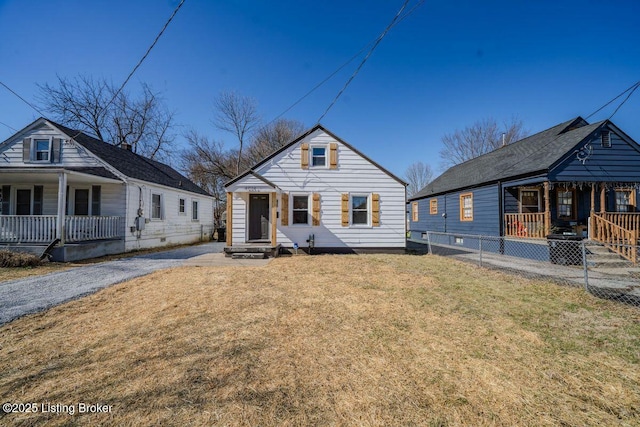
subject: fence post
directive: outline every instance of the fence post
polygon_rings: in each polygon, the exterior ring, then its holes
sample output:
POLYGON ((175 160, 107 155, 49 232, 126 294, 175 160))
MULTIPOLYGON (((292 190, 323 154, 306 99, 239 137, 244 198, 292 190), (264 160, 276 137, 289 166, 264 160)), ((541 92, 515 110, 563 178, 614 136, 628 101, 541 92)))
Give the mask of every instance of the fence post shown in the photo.
POLYGON ((428 253, 430 255, 432 255, 431 241, 430 236, 430 231, 427 231, 427 235, 428 253))
POLYGON ((584 274, 585 290, 589 291, 588 290, 589 283, 588 282, 588 269, 586 251, 586 247, 585 242, 583 239, 581 242, 582 256, 582 258, 584 274))
POLYGON ((482 236, 479 236, 479 264, 481 268, 483 266, 482 257, 482 236))

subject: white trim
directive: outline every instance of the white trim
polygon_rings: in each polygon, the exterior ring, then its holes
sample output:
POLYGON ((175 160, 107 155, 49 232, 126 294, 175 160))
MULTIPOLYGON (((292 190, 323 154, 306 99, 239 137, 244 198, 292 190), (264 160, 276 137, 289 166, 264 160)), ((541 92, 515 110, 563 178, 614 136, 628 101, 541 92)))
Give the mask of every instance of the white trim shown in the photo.
POLYGON ((162 221, 165 219, 164 212, 164 200, 163 193, 157 192, 150 190, 150 217, 151 221, 162 221), (159 197, 159 217, 154 217, 154 212, 153 199, 154 195, 160 196, 159 197))
POLYGON ((325 169, 329 168, 329 144, 309 144, 309 148, 308 152, 309 156, 309 161, 308 165, 309 169, 325 169), (320 148, 324 149, 324 161, 325 159, 324 165, 313 165, 313 148, 320 148))
POLYGON ((311 226, 311 212, 312 208, 311 193, 301 192, 295 192, 289 194, 289 214, 290 222, 289 226, 296 227, 307 227, 311 226), (294 197, 307 197, 307 219, 306 223, 294 223, 294 207, 294 197))
POLYGON ((355 228, 372 228, 372 218, 371 193, 349 193, 349 226, 355 228), (367 206, 366 210, 367 216, 367 224, 353 224, 353 197, 365 197, 367 200, 367 206))
POLYGON ((192 197, 191 202, 191 221, 194 222, 199 222, 200 220, 200 212, 199 205, 200 207, 199 200, 192 197), (194 213, 196 214, 195 219, 194 217, 194 213), (195 210, 194 207, 194 202, 195 204, 195 210))
POLYGON ((186 216, 187 214, 187 209, 186 198, 180 197, 178 199, 178 215, 181 216, 186 216), (181 206, 181 202, 183 202, 182 205, 183 211, 181 212, 180 210, 181 206))

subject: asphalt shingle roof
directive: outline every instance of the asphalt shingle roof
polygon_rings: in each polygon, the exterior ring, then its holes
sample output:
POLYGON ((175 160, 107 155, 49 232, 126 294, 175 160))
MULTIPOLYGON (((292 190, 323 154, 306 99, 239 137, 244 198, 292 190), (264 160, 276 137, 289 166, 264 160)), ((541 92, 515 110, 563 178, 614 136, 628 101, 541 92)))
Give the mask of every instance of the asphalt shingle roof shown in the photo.
POLYGON ((546 171, 588 136, 604 123, 604 121, 588 125, 582 118, 578 117, 493 151, 450 168, 409 199, 414 200, 456 190, 477 186, 483 184, 520 176, 546 171))
POLYGON ((127 150, 112 145, 90 136, 80 131, 74 130, 54 122, 49 121, 61 131, 114 168, 126 176, 137 179, 199 194, 206 195, 210 195, 190 180, 168 165, 149 159, 127 150))

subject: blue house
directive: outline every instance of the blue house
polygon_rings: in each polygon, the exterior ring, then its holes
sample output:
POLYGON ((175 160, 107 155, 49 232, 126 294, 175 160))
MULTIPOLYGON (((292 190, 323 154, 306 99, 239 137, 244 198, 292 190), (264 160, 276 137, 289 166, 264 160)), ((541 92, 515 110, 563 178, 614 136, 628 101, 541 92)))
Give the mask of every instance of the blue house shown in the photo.
POLYGON ((609 120, 591 124, 579 117, 450 168, 408 200, 410 214, 409 229, 412 238, 421 238, 426 231, 493 236, 503 236, 513 239, 545 239, 547 235, 555 233, 575 234, 601 242, 633 262, 637 262, 637 250, 629 249, 628 245, 637 245, 640 227, 640 215, 637 203, 640 184, 640 146, 609 120))

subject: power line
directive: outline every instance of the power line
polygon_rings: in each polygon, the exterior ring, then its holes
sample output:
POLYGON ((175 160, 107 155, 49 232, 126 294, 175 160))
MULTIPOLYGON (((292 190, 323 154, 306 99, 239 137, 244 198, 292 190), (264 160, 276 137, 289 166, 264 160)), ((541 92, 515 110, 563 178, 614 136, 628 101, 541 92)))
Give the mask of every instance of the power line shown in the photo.
POLYGON ((18 132, 16 131, 18 130, 9 125, 5 123, 0 121, 0 124, 8 128, 14 132, 18 132))
POLYGON ((41 117, 45 117, 45 114, 44 114, 37 108, 32 104, 30 103, 16 92, 8 86, 3 82, 0 81, 0 85, 4 87, 10 92, 17 97, 27 105, 37 112, 41 117))
POLYGON ((337 101, 342 94, 353 80, 359 72, 365 63, 382 40, 398 20, 402 12, 405 8, 409 2, 409 0, 405 0, 402 6, 398 12, 394 17, 391 22, 380 35, 376 40, 371 48, 354 72, 324 112, 318 119, 318 123, 321 121, 337 101))
POLYGON ((614 111, 608 118, 607 120, 610 120, 619 110, 628 100, 632 95, 640 86, 640 80, 633 88, 629 93, 627 97, 622 101, 614 111))
POLYGON ((101 113, 109 107, 124 88, 131 78, 147 57, 165 31, 168 26, 184 3, 186 0, 182 0, 175 9, 153 42, 139 61, 116 92, 114 94, 110 101, 108 102, 102 110, 101 113))
POLYGON ((592 113, 585 117, 585 120, 587 120, 608 106, 629 91, 631 91, 631 93, 618 107, 614 112, 609 118, 609 120, 629 98, 630 96, 640 85, 640 81, 638 81, 621 93, 609 101, 592 113))
MULTIPOLYGON (((324 79, 307 92, 282 112, 273 118, 266 126, 272 123, 285 114, 297 105, 322 86, 344 68, 363 53, 367 49, 371 47, 376 42, 377 38, 366 45, 350 58, 336 69, 324 79)), ((397 25, 409 16, 415 12, 418 8, 424 4, 425 0, 421 0, 403 15, 393 24, 391 28, 397 25)))

